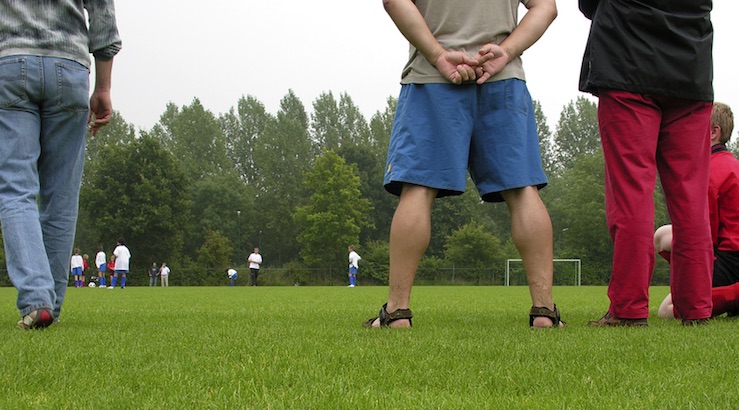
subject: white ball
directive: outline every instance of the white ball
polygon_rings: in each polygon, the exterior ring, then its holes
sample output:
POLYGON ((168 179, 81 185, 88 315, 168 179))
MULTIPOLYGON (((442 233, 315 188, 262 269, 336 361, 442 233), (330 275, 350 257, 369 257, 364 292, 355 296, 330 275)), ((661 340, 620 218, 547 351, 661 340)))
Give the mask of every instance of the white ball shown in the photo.
POLYGON ((93 288, 97 287, 95 286, 97 285, 93 282, 90 282, 88 285, 88 287, 93 288))

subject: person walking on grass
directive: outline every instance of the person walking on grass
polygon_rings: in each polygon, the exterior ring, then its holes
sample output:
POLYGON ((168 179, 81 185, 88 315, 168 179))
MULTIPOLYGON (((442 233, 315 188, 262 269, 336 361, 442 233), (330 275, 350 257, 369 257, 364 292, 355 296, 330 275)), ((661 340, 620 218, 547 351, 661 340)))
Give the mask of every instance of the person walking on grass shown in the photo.
POLYGON ((349 283, 348 287, 356 287, 356 278, 358 271, 358 263, 361 258, 355 250, 354 244, 348 247, 349 257, 348 255, 349 265, 349 274, 348 272, 349 283))
POLYGON ((542 167, 532 100, 526 86, 521 54, 537 41, 557 15, 555 0, 383 0, 385 9, 400 31, 410 43, 409 59, 402 73, 401 86, 388 154, 384 184, 387 191, 400 197, 391 225, 390 244, 389 295, 378 316, 365 322, 365 327, 410 327, 413 316, 409 307, 411 290, 418 265, 429 244, 432 206, 436 198, 461 194, 465 191, 468 169, 482 199, 489 202, 505 202, 511 215, 513 240, 524 262, 533 306, 529 313, 529 327, 558 327, 564 325, 552 298, 553 262, 552 224, 538 191, 548 183, 542 167), (521 3, 529 10, 519 22, 518 9, 521 3))
POLYGON ((113 0, 58 0, 54 1, 3 1, 0 7, 0 141, 0 221, 9 277, 18 292, 16 304, 22 319, 16 324, 23 329, 45 328, 59 318, 68 286, 70 257, 73 247, 88 124, 93 135, 109 122, 113 112, 110 93, 113 59, 122 47, 117 28, 113 0), (94 57, 95 73, 94 90, 90 93, 90 52, 94 57))
POLYGON ((118 278, 120 276, 121 289, 124 289, 126 285, 126 278, 129 271, 130 261, 131 255, 130 250, 126 247, 124 239, 120 238, 117 243, 117 247, 114 249, 113 254, 115 257, 115 267, 111 284, 107 289, 113 289, 117 286, 118 278))

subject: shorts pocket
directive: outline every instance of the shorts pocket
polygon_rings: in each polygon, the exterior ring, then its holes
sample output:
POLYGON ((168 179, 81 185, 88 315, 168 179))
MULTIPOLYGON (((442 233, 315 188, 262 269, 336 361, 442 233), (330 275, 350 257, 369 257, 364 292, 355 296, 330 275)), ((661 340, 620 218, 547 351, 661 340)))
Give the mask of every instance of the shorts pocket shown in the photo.
POLYGON ((511 112, 524 115, 528 115, 532 103, 530 95, 524 81, 517 79, 506 79, 505 82, 505 99, 506 109, 511 112))
POLYGON ((26 60, 23 58, 6 58, 0 60, 0 108, 9 108, 24 100, 28 100, 28 95, 26 87, 26 60))
POLYGON ((89 111, 89 70, 82 65, 74 62, 58 62, 55 63, 57 82, 57 106, 67 111, 74 112, 89 111))

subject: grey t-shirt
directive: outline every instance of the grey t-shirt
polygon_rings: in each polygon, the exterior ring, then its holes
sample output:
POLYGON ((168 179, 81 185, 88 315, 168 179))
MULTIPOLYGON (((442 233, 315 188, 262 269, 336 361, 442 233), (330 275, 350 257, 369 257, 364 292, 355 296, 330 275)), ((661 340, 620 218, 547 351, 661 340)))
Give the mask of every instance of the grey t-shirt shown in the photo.
MULTIPOLYGON (((530 0, 416 0, 415 4, 421 13, 435 38, 447 50, 462 50, 473 56, 485 44, 494 43, 499 44, 511 33, 518 23, 518 4, 526 4, 530 0)), ((410 44, 409 59, 402 73, 401 84, 449 83, 438 71, 414 46, 410 44)), ((525 79, 521 58, 517 56, 498 74, 490 78, 487 82, 496 81, 511 78, 525 79)))

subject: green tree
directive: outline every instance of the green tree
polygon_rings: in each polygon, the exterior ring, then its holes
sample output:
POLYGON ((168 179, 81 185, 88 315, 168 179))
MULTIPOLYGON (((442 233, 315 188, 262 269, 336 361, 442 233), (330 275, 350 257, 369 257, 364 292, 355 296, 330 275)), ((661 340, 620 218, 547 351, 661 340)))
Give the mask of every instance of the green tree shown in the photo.
POLYGON ((557 125, 555 134, 557 166, 561 168, 571 168, 575 159, 582 155, 591 155, 601 151, 600 136, 598 127, 597 110, 597 105, 586 97, 582 96, 564 107, 557 125))
POLYGON ((219 232, 205 227, 203 245, 197 250, 198 262, 207 272, 211 272, 220 277, 231 264, 231 242, 219 232))
POLYGON ((385 240, 374 240, 366 243, 361 254, 362 258, 361 267, 359 278, 370 277, 383 284, 387 284, 389 276, 389 243, 385 240))
POLYGON ((200 101, 196 97, 190 106, 184 106, 180 109, 172 103, 168 104, 165 113, 160 117, 160 121, 152 129, 151 134, 160 140, 164 147, 178 159, 187 176, 192 180, 197 180, 205 176, 221 173, 235 168, 234 164, 228 160, 226 149, 226 141, 220 126, 214 115, 203 107, 200 101))
POLYGON ((259 226, 249 222, 259 220, 259 216, 254 207, 254 188, 243 183, 235 172, 229 172, 218 175, 208 176, 196 182, 190 186, 191 194, 191 230, 187 238, 186 247, 189 253, 200 247, 206 239, 203 235, 203 230, 212 231, 217 231, 229 241, 234 247, 229 255, 236 265, 245 263, 246 259, 245 253, 248 249, 247 238, 256 237, 259 226))
POLYGON ((486 231, 482 225, 478 224, 473 221, 464 225, 449 235, 445 244, 445 251, 444 258, 446 263, 458 268, 463 268, 467 271, 462 275, 467 278, 479 280, 484 270, 496 265, 503 257, 500 239, 486 231))
POLYGON ((260 216, 252 222, 260 226, 255 230, 257 237, 250 238, 255 245, 259 246, 262 254, 274 265, 279 265, 296 258, 299 252, 296 239, 299 228, 291 221, 296 204, 303 203, 307 195, 303 179, 304 174, 311 167, 315 157, 312 152, 311 142, 307 130, 307 115, 301 102, 291 90, 281 101, 276 121, 268 127, 258 140, 254 163, 263 177, 256 182, 255 207, 260 216))
POLYGON ((269 127, 273 127, 276 120, 274 116, 266 112, 264 105, 252 96, 239 98, 236 109, 232 108, 219 118, 219 123, 225 139, 228 158, 234 166, 243 182, 250 184, 255 184, 261 180, 260 170, 254 165, 258 139, 263 136, 269 127))
POLYGON ((95 243, 114 244, 118 236, 123 236, 132 252, 132 263, 137 267, 145 269, 153 261, 172 260, 179 254, 183 240, 183 233, 189 212, 187 181, 184 174, 177 165, 173 156, 165 150, 158 140, 146 135, 128 144, 107 146, 99 151, 100 158, 106 165, 90 176, 90 183, 82 188, 81 201, 85 203, 89 215, 99 228, 95 243))
POLYGON ((361 196, 359 189, 359 180, 354 166, 347 166, 344 160, 333 151, 327 151, 324 155, 318 158, 314 166, 305 176, 305 183, 311 194, 306 205, 297 207, 293 218, 301 228, 298 238, 301 248, 300 255, 309 267, 326 267, 344 272, 347 245, 358 243, 360 230, 368 224, 367 213, 371 210, 369 201, 361 196))

